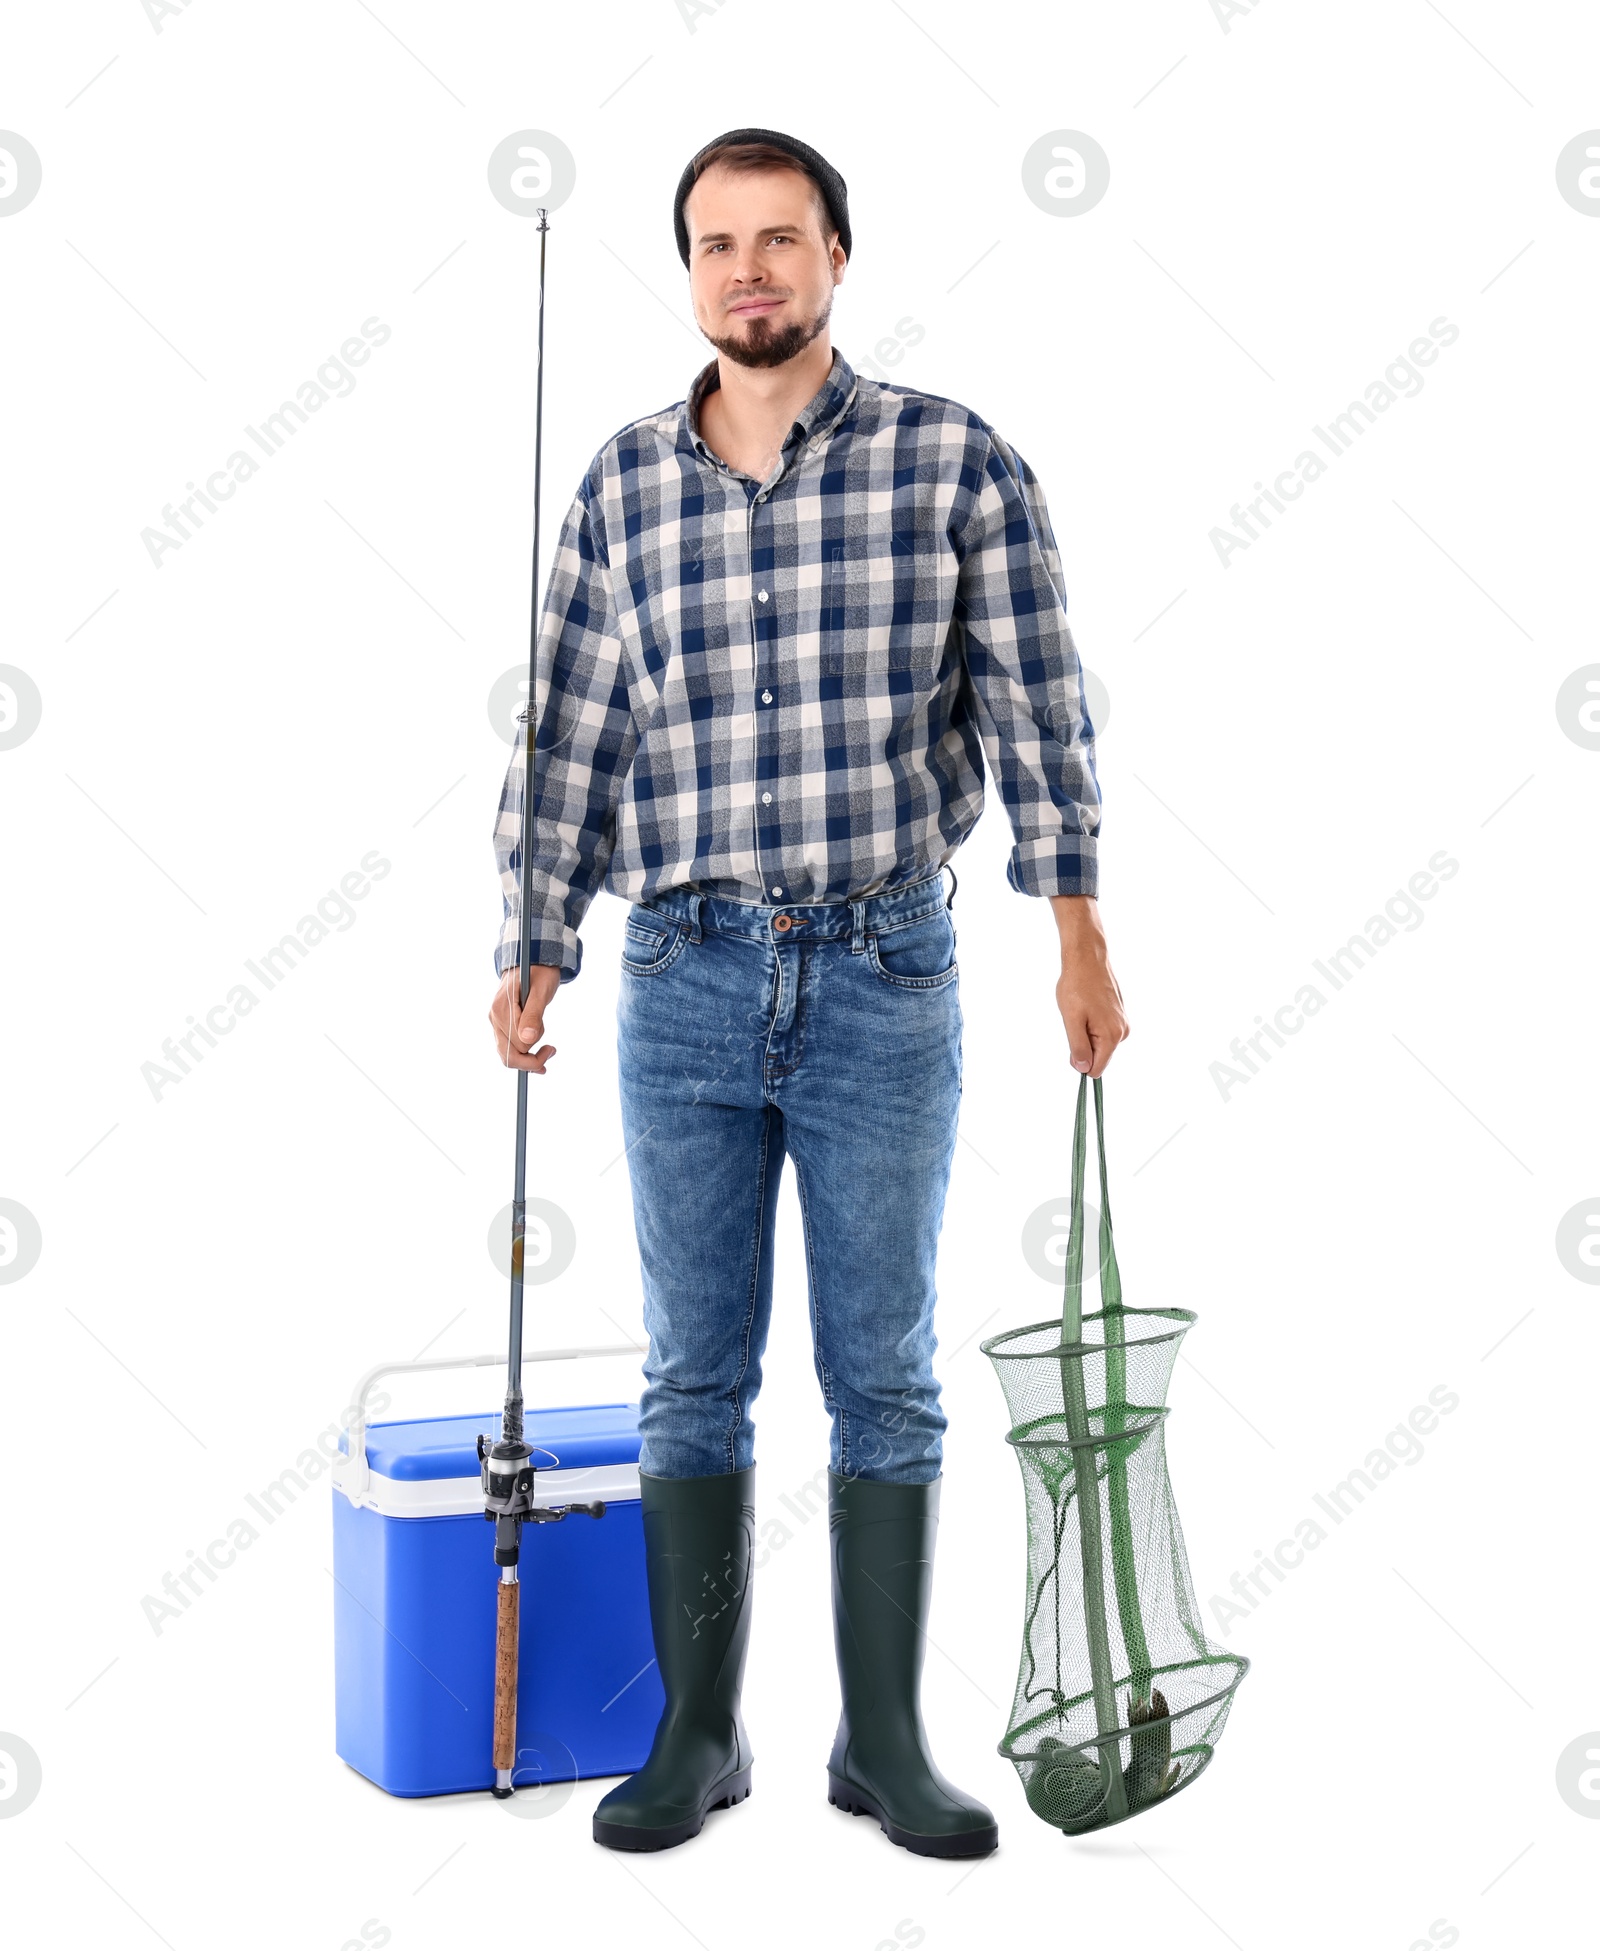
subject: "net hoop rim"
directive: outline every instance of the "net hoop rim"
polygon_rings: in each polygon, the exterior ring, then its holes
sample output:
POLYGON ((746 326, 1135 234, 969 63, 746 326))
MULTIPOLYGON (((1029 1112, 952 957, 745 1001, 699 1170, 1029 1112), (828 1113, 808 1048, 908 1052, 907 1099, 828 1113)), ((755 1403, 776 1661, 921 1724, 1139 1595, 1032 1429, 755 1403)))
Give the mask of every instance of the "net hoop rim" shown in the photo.
MULTIPOLYGON (((1019 1425, 1006 1434, 1005 1441, 1017 1450, 1041 1449, 1100 1450, 1145 1437, 1171 1414, 1171 1405, 1140 1407, 1137 1413, 1142 1420, 1130 1421, 1117 1431, 1105 1431, 1074 1439, 1069 1434, 1024 1436, 1018 1434, 1019 1425)), ((1060 1421, 1065 1419, 1065 1412, 1052 1410, 1036 1421, 1060 1421)), ((1104 1405, 1097 1405, 1092 1413, 1099 1416, 1108 1413, 1104 1405)))
POLYGON ((1054 1332, 1059 1338, 1061 1323, 1058 1317, 1004 1331, 979 1343, 980 1350, 993 1361, 1059 1359, 1065 1356, 1077 1358, 1105 1353, 1109 1347, 1121 1350, 1154 1346, 1181 1339, 1198 1318, 1196 1311, 1172 1307, 1099 1309, 1083 1317, 1083 1326, 1114 1316, 1119 1319, 1140 1317, 1175 1321, 1182 1324, 1164 1334, 1130 1337, 1114 1342, 1058 1342, 1052 1347, 1026 1350, 1006 1349, 1002 1344, 1029 1335, 1054 1332))
MULTIPOLYGON (((1248 1657, 1228 1650, 1220 1650, 1203 1664, 1234 1664, 1236 1669, 1231 1680, 1214 1693, 1187 1705, 1165 1718, 1174 1722, 1231 1699, 1249 1670, 1252 1663, 1248 1657)), ((995 1751, 1015 1764, 1036 1762, 1040 1757, 1014 1751, 1013 1743, 1024 1734, 1036 1729, 1057 1710, 1048 1709, 1006 1732, 995 1751)), ((1079 1742, 1060 1744, 1073 1751, 1096 1749, 1146 1732, 1157 1723, 1145 1722, 1123 1726, 1103 1734, 1096 1733, 1079 1742)), ((1168 1667, 1151 1667, 1152 1680, 1162 1672, 1179 1670, 1184 1663, 1169 1663, 1168 1667)), ((1073 1696, 1073 1704, 1088 1701, 1089 1695, 1073 1696)), ((1118 1684, 1131 1685, 1131 1679, 1118 1684)))

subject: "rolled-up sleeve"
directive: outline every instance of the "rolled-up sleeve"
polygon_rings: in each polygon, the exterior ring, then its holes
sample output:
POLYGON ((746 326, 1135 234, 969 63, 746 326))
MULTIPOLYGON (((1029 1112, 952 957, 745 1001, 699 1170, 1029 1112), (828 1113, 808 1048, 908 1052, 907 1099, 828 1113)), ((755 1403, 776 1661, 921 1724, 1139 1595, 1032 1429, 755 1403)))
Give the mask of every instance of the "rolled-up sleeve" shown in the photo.
POLYGON ((1101 800, 1080 663, 1067 618, 1064 578, 1041 486, 1025 460, 992 429, 968 517, 954 539, 960 565, 954 614, 963 631, 963 650, 989 770, 997 782, 1015 836, 1006 878, 1017 891, 1040 896, 1097 894, 1101 800))
MULTIPOLYGON (((615 840, 616 809, 637 742, 608 560, 594 502, 599 477, 592 468, 565 517, 552 561, 535 653, 533 710, 536 730, 530 868, 531 962, 560 967, 564 984, 581 970, 580 924, 606 873, 615 840)), ((499 975, 519 963, 521 927, 521 851, 527 727, 519 725, 499 804, 493 839, 504 897, 504 921, 494 960, 499 975)))

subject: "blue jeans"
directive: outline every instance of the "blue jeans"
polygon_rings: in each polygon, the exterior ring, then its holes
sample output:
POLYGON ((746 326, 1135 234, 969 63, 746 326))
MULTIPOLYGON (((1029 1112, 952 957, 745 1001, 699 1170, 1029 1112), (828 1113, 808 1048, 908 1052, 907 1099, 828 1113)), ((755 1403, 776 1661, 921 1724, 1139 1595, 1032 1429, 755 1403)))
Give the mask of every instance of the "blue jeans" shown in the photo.
POLYGON ((629 910, 617 1010, 620 1089, 650 1345, 640 1412, 641 1468, 653 1476, 684 1477, 741 1471, 754 1461, 754 1406, 771 1313, 774 1220, 783 1161, 792 1156, 804 1228, 814 1365, 831 1421, 830 1462, 843 1476, 919 1484, 939 1476, 945 1420, 933 1371, 936 1250, 955 1142, 961 1083, 961 1038, 954 928, 939 875, 852 902, 759 906, 675 888, 629 910))

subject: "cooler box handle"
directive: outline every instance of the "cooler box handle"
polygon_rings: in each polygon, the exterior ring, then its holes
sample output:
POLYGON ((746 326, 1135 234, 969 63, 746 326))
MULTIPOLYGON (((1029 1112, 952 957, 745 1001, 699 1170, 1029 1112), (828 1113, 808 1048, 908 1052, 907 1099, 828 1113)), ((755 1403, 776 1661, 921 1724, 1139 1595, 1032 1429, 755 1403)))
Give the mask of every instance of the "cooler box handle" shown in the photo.
MULTIPOLYGON (((433 1370, 496 1367, 506 1369, 509 1358, 505 1352, 469 1356, 383 1363, 368 1370, 355 1385, 350 1402, 351 1420, 344 1430, 348 1440, 348 1453, 339 1457, 332 1466, 332 1482, 355 1502, 367 1490, 370 1478, 365 1442, 367 1426, 366 1405, 374 1385, 381 1379, 394 1374, 433 1370)), ((523 1352, 523 1363, 562 1361, 648 1352, 644 1344, 612 1344, 608 1345, 523 1352)))

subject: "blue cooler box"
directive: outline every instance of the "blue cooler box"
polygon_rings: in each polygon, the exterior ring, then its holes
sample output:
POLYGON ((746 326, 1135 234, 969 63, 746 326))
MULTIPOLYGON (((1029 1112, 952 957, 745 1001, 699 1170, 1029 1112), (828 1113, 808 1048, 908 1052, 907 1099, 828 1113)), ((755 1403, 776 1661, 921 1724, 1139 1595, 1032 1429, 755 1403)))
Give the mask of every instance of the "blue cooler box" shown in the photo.
MULTIPOLYGON (((498 1572, 493 1560, 494 1527, 484 1518, 477 1435, 499 1436, 498 1413, 364 1424, 365 1397, 379 1375, 413 1367, 488 1366, 503 1357, 477 1357, 468 1362, 395 1364, 364 1377, 334 1471, 336 1750, 345 1762, 392 1795, 420 1796, 489 1789, 498 1572)), ((534 1450, 536 1505, 604 1500, 606 1515, 522 1526, 516 1787, 632 1773, 645 1761, 664 1703, 650 1629, 639 1496, 637 1405, 616 1403, 527 1411, 524 1435, 534 1450)), ((529 1360, 621 1351, 561 1351, 529 1360)))

